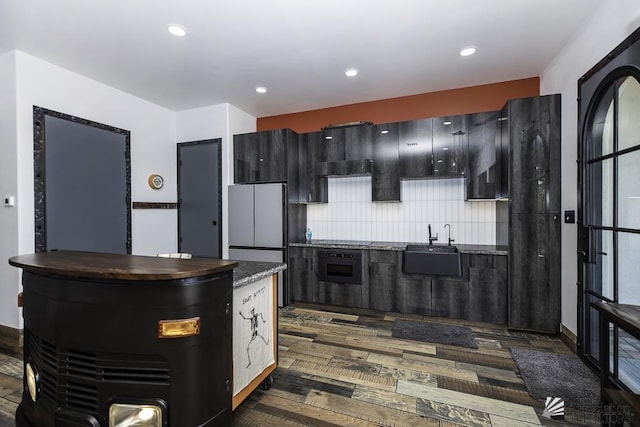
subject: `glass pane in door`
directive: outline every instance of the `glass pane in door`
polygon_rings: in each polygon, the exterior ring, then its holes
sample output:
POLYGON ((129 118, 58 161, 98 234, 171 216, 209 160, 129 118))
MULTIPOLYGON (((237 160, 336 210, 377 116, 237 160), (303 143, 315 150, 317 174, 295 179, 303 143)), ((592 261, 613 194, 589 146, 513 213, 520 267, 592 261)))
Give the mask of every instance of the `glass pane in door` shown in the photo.
POLYGON ((607 91, 595 110, 589 136, 588 156, 588 160, 597 158, 612 153, 614 148, 614 96, 615 92, 613 86, 607 91))
POLYGON ((640 273, 640 234, 630 233, 618 232, 617 236, 618 252, 618 302, 622 304, 629 304, 640 305, 640 287, 639 283, 640 273))
POLYGON ((590 270, 590 274, 591 280, 589 281, 592 291, 611 300, 615 298, 614 291, 614 251, 613 232, 609 230, 598 230, 592 229, 592 246, 594 250, 591 256, 593 263, 588 265, 590 270))
POLYGON ((619 86, 618 93, 618 151, 635 146, 640 145, 640 85, 634 77, 626 77, 619 86))
POLYGON ((614 199, 613 195, 614 167, 614 160, 611 158, 604 160, 595 162, 588 166, 589 179, 588 183, 589 189, 590 206, 587 212, 588 215, 585 222, 586 225, 601 226, 613 226, 613 213, 614 199))
MULTIPOLYGON (((640 150, 620 155, 618 158, 617 185, 618 183, 618 227, 632 229, 640 230, 640 150)), ((638 121, 640 124, 640 116, 638 116, 638 121)), ((620 255, 626 256, 624 253, 620 255)))

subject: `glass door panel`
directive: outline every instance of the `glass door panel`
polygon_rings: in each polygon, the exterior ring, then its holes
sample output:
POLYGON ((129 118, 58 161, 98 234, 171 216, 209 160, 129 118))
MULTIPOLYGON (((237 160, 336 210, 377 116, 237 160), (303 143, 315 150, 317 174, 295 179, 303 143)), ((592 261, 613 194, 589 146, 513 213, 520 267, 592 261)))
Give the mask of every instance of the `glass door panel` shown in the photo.
POLYGON ((640 234, 619 232, 617 236, 618 244, 618 269, 617 273, 618 277, 618 302, 624 304, 629 304, 640 305, 640 288, 639 284, 640 276, 640 234))
POLYGON ((619 106, 618 110, 618 151, 640 145, 640 85, 636 79, 632 77, 626 77, 620 84, 618 91, 619 106))
POLYGON ((598 158, 612 153, 614 149, 614 98, 615 92, 612 86, 606 93, 598 105, 594 115, 590 130, 588 152, 588 160, 598 158))
POLYGON ((612 157, 607 159, 595 162, 588 166, 590 194, 589 197, 592 202, 586 219, 585 224, 591 226, 600 226, 613 227, 613 214, 614 198, 613 194, 614 182, 614 161, 612 157))
POLYGON ((595 263, 589 264, 591 281, 589 281, 592 292, 614 301, 615 296, 614 291, 614 253, 613 232, 608 230, 597 230, 593 229, 592 236, 593 241, 592 246, 594 250, 591 257, 595 263))
MULTIPOLYGON (((640 229, 640 150, 620 155, 618 159, 617 183, 618 185, 618 227, 629 229, 640 229)), ((640 124, 640 119, 637 120, 640 124)))

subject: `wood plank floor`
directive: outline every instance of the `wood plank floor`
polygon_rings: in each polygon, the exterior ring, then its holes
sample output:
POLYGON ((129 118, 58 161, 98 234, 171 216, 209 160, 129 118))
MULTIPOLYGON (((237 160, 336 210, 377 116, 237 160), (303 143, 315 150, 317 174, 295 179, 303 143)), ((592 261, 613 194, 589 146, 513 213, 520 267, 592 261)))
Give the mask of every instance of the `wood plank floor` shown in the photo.
MULTIPOLYGON (((539 351, 571 353, 557 337, 509 331, 505 327, 481 323, 408 315, 299 304, 279 311, 279 365, 274 374, 274 385, 268 390, 257 389, 234 411, 235 426, 467 426, 522 426, 541 425, 556 426, 577 424, 550 420, 542 416, 544 402, 535 400, 528 394, 509 349, 514 347, 533 348, 539 351), (395 318, 469 326, 475 334, 479 349, 474 349, 394 338, 391 332, 395 318)), ((22 390, 22 362, 14 357, 0 354, 0 427, 11 425, 22 390)), ((580 419, 567 408, 567 419, 580 419)))

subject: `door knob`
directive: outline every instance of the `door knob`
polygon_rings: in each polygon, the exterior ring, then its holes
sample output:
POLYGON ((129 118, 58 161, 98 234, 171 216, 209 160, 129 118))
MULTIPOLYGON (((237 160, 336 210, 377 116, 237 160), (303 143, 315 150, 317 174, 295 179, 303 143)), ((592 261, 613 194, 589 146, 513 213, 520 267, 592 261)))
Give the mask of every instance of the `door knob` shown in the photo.
POLYGON ((213 220, 212 223, 213 226, 217 226, 217 221, 215 220, 213 220))

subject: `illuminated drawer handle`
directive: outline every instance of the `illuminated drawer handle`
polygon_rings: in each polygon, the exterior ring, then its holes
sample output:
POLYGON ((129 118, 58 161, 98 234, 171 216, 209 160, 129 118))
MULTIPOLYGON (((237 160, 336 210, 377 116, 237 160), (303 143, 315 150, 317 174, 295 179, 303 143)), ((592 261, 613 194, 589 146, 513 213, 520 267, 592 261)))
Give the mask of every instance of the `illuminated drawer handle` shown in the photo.
POLYGON ((200 332, 200 317, 193 317, 195 318, 168 320, 160 320, 158 323, 158 338, 178 338, 198 335, 200 332))

